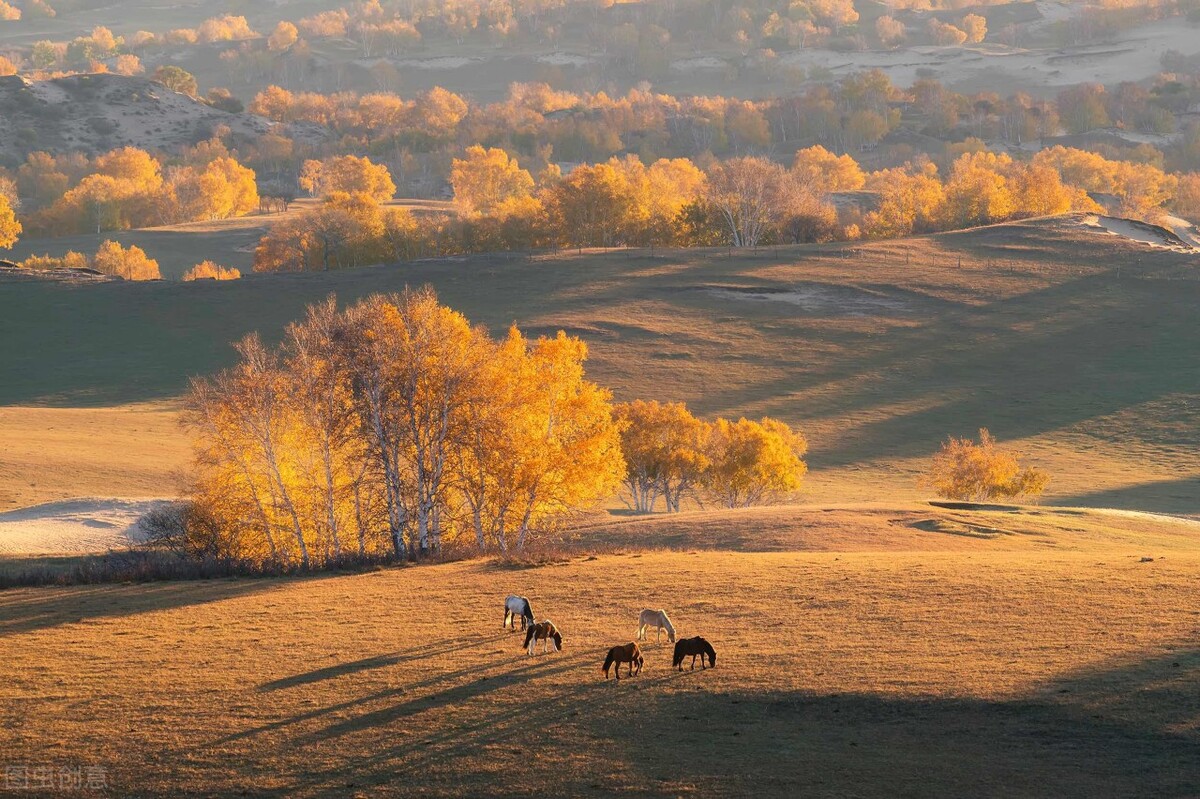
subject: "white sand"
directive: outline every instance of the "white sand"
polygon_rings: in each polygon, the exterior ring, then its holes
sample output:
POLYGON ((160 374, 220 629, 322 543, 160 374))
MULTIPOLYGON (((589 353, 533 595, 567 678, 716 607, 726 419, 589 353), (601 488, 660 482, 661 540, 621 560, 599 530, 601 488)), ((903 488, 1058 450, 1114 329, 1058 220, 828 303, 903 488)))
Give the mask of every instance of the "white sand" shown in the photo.
POLYGON ((0 554, 73 554, 102 552, 112 549, 126 548, 143 540, 137 523, 144 514, 166 500, 158 499, 132 500, 128 499, 80 498, 47 503, 0 514, 0 554))
POLYGON ((392 63, 399 67, 407 67, 428 70, 449 70, 458 69, 485 60, 484 58, 468 57, 443 56, 423 59, 407 59, 397 60, 392 63))
POLYGON ((561 52, 556 52, 549 54, 540 56, 536 59, 538 62, 554 66, 571 66, 578 67, 593 63, 596 59, 589 57, 580 55, 561 52))
POLYGON ((1109 234, 1144 243, 1153 247, 1168 249, 1179 252, 1196 252, 1196 247, 1181 240, 1165 234, 1155 226, 1133 220, 1099 215, 1089 215, 1081 221, 1085 227, 1104 230, 1109 234))
POLYGON ((713 56, 702 56, 672 61, 670 65, 670 69, 681 72, 712 71, 720 71, 728 68, 728 63, 723 59, 713 56))

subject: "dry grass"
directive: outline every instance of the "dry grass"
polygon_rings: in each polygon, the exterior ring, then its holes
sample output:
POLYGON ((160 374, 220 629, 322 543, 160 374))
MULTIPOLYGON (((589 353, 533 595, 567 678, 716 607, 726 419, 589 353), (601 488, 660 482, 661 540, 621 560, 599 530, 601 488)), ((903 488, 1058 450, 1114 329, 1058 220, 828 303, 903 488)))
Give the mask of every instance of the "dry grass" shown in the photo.
MULTIPOLYGON (((804 552, 642 551, 570 558, 537 568, 476 561, 337 577, 10 591, 0 594, 0 628, 6 654, 0 763, 101 764, 120 795, 388 796, 393 795, 763 795, 1186 796, 1200 791, 1194 751, 1200 742, 1198 549, 1193 524, 1073 511, 969 514, 914 507, 898 512, 894 525, 873 516, 856 542, 842 518, 822 548, 807 512, 788 509, 692 518, 703 546, 705 521, 750 541, 773 535, 822 550, 804 552), (607 646, 629 640, 642 606, 667 607, 683 635, 704 634, 720 652, 716 671, 673 673, 668 645, 649 643, 642 677, 606 684, 597 670, 607 646), (500 634, 501 598, 512 591, 529 595, 539 617, 551 617, 565 632, 564 652, 528 659, 514 635, 500 634), (989 538, 922 530, 910 523, 918 510, 936 521, 1035 531, 989 538)), ((672 519, 595 532, 645 546, 672 544, 672 519)))
MULTIPOLYGON (((326 274, 262 276, 219 284, 86 285, 0 284, 0 301, 11 310, 0 326, 6 345, 0 352, 0 404, 111 405, 172 401, 184 390, 188 375, 209 372, 231 361, 229 342, 254 329, 273 338, 309 304, 335 291, 342 300, 430 281, 445 301, 498 332, 514 321, 535 334, 564 328, 585 338, 591 347, 590 374, 622 398, 684 400, 702 415, 773 414, 799 426, 813 443, 804 501, 831 503, 921 498, 916 476, 945 435, 972 435, 984 425, 1053 475, 1048 502, 1195 514, 1200 490, 1200 408, 1194 376, 1200 368, 1200 341, 1194 317, 1200 294, 1190 257, 1089 232, 1067 217, 858 247, 799 247, 729 255, 726 251, 566 253, 527 260, 484 256, 326 274), (746 300, 709 291, 713 288, 817 292, 816 306, 746 300)), ((120 423, 112 427, 112 494, 145 496, 145 479, 124 480, 131 461, 160 475, 152 495, 161 495, 167 469, 184 466, 185 447, 163 418, 162 436, 127 438, 120 423), (159 455, 171 435, 175 461, 159 455)), ((45 483, 37 462, 19 471, 21 481, 45 483)), ((108 422, 100 420, 90 430, 100 455, 108 422)), ((81 493, 68 487, 43 494, 50 499, 81 493)))
POLYGON ((177 409, 160 406, 127 406, 114 408, 78 408, 0 407, 0 438, 5 444, 0 450, 0 512, 71 497, 91 496, 158 497, 177 493, 179 480, 175 472, 188 464, 190 451, 179 429, 177 409))

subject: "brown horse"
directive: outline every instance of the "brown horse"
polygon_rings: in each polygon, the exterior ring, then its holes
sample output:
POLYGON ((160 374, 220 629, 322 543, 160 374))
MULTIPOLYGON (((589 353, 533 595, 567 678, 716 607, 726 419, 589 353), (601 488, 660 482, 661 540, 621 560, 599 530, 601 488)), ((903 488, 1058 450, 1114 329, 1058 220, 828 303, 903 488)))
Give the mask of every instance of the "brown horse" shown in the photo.
POLYGON ((562 636, 551 621, 546 620, 532 625, 528 628, 524 646, 527 650, 529 655, 533 656, 536 643, 539 639, 544 642, 543 652, 548 651, 549 644, 552 639, 556 651, 562 651, 562 636))
POLYGON ((640 649, 634 641, 624 645, 612 647, 608 653, 602 669, 605 675, 605 679, 608 679, 610 669, 615 664, 616 680, 620 679, 619 671, 622 663, 628 663, 628 676, 633 676, 635 664, 639 675, 644 662, 640 649))
POLYGON ((682 671, 682 661, 687 655, 692 655, 691 669, 694 670, 696 657, 700 656, 702 671, 705 667, 705 655, 709 660, 709 665, 715 667, 716 653, 708 641, 701 637, 695 637, 681 640, 675 646, 672 666, 682 671))

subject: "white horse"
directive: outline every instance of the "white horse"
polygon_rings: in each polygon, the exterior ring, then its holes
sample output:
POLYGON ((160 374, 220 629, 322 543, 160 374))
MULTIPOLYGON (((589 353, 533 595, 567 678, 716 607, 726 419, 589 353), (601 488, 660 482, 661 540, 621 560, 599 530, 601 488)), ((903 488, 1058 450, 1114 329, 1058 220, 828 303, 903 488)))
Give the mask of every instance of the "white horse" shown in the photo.
POLYGON ((643 609, 639 616, 639 625, 637 636, 638 640, 644 640, 646 629, 651 626, 656 628, 656 642, 660 641, 662 629, 666 629, 668 634, 668 641, 674 643, 676 639, 676 631, 664 610, 643 609))
POLYGON ((522 631, 534 624, 534 618, 529 601, 523 596, 509 595, 505 601, 505 615, 502 627, 511 629, 515 631, 516 618, 521 617, 522 631))

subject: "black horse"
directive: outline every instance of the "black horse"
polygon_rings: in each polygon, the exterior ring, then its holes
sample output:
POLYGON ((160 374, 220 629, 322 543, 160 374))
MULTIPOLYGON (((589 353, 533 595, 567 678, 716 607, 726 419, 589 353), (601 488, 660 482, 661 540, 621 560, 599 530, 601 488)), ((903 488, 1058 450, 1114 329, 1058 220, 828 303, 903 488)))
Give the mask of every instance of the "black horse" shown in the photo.
POLYGON ((694 670, 696 656, 700 657, 702 669, 706 668, 705 663, 705 656, 707 656, 710 666, 715 667, 716 657, 716 652, 709 642, 700 636, 679 640, 675 646, 672 667, 682 670, 683 659, 688 655, 692 655, 691 669, 694 670))

